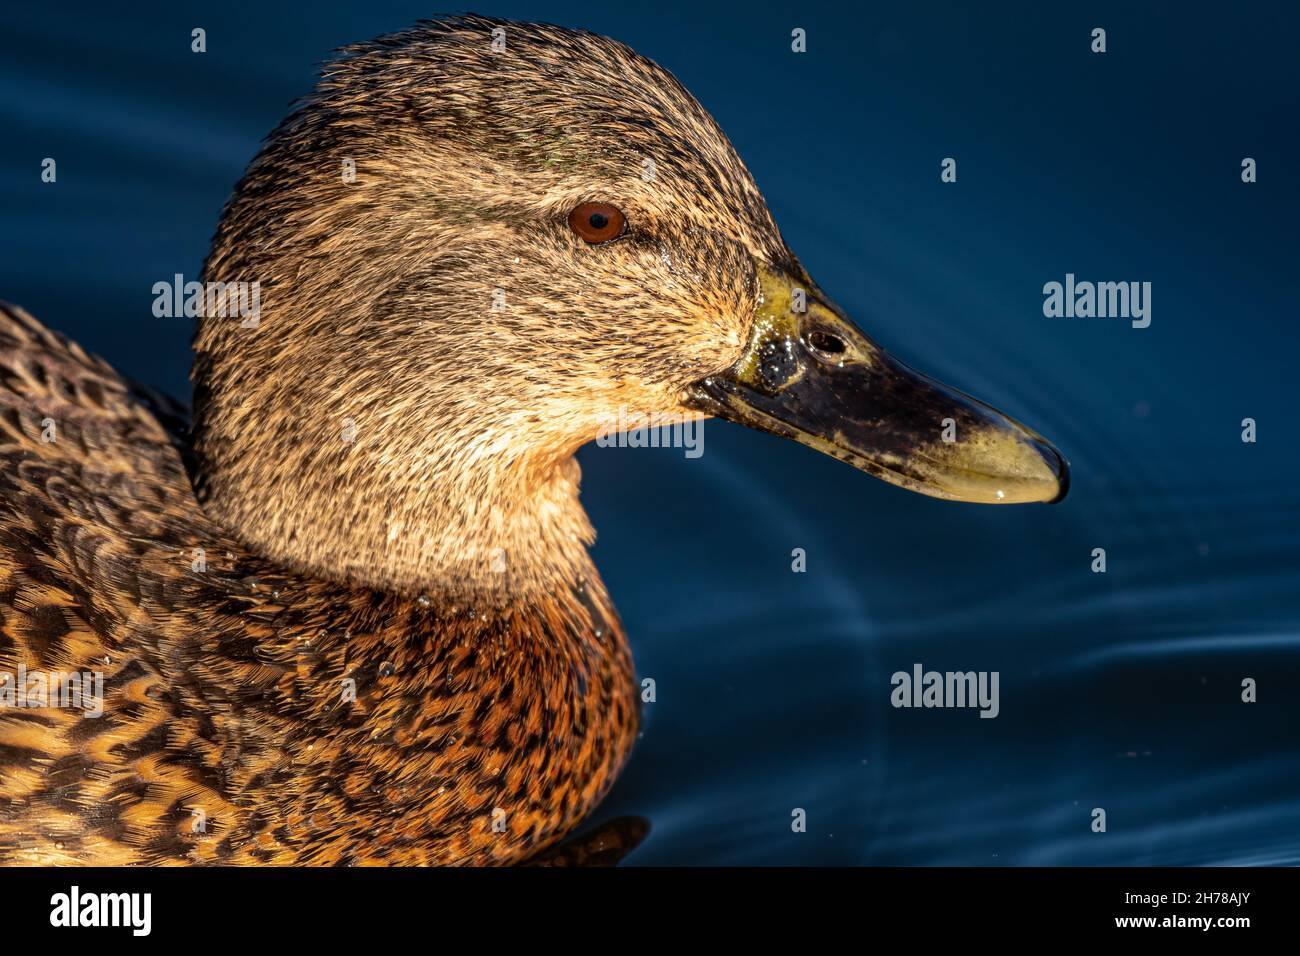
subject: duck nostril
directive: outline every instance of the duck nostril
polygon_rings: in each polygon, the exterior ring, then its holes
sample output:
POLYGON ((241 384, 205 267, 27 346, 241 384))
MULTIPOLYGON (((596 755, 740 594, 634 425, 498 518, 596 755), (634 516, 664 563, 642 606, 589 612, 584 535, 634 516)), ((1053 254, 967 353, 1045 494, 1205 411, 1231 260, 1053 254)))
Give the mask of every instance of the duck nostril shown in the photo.
POLYGON ((809 346, 815 351, 830 356, 838 356, 846 351, 846 344, 840 337, 820 329, 816 329, 808 333, 807 340, 809 346))

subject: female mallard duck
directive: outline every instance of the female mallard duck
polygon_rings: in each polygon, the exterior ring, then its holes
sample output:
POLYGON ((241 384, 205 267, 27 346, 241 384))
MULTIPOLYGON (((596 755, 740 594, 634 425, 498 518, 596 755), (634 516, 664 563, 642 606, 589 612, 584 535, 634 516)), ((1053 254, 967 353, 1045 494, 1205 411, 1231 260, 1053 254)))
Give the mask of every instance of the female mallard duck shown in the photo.
POLYGON ((613 40, 555 27, 467 17, 435 22, 344 50, 309 97, 271 134, 226 207, 204 270, 207 283, 260 282, 259 322, 207 311, 196 327, 192 443, 181 411, 12 307, 0 319, 0 670, 11 691, 0 714, 0 860, 13 863, 486 863, 519 861, 560 840, 598 803, 630 752, 639 709, 630 654, 612 605, 586 551, 594 534, 579 503, 575 452, 619 413, 716 415, 801 441, 894 483, 941 498, 988 502, 1054 501, 1065 492, 1067 468, 1050 444, 989 407, 910 371, 871 342, 822 294, 784 245, 756 185, 713 120, 670 74, 613 40), (102 712, 33 699, 33 681, 72 672, 102 675, 102 712))

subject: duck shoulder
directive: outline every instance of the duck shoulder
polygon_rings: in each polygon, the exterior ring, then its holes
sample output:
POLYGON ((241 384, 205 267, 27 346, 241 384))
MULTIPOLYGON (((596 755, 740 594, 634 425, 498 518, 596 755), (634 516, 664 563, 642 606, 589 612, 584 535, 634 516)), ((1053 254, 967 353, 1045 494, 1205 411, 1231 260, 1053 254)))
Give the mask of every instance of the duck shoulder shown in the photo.
POLYGON ((316 864, 514 862, 558 840, 595 806, 626 757, 636 730, 636 703, 630 657, 613 608, 598 581, 559 590, 547 601, 488 607, 380 593, 304 577, 257 558, 206 518, 191 488, 184 408, 125 380, 109 366, 15 307, 0 304, 0 863, 241 863, 316 864))

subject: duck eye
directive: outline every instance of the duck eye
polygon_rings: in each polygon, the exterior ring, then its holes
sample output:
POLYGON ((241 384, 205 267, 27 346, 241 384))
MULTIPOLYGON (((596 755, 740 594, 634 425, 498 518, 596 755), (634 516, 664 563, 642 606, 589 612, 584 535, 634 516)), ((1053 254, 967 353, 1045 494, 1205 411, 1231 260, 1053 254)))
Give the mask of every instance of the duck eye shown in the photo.
POLYGON ((626 218, 618 208, 606 203, 588 202, 576 206, 569 214, 568 221, 571 228, 585 241, 591 244, 605 243, 622 236, 626 228, 626 218))

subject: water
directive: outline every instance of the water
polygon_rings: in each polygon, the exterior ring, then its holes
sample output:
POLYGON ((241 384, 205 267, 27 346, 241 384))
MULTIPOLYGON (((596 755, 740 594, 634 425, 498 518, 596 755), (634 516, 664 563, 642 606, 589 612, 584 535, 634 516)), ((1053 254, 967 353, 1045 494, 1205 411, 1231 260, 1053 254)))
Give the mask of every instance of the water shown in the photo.
MULTIPOLYGON (((1074 490, 1063 506, 997 509, 948 504, 909 495, 791 443, 710 422, 701 459, 670 449, 583 449, 584 500, 601 535, 595 555, 627 624, 640 671, 658 686, 631 764, 597 817, 640 814, 653 829, 629 863, 1124 864, 1300 863, 1300 486, 1296 427, 1297 279, 1297 12, 1286 5, 1090 13, 940 4, 911 9, 746 4, 741 13, 659 3, 592 12, 585 4, 504 4, 489 12, 585 27, 619 37, 670 68, 714 112, 753 171, 790 243, 819 282, 871 334, 909 363, 995 404, 1051 437, 1074 463, 1074 490), (935 670, 999 670, 1001 714, 891 708, 890 675, 918 663, 935 670), (1042 317, 1042 285, 1070 271, 1081 279, 1152 281, 1152 324, 1042 317), (1110 52, 1089 54, 1088 32, 1106 26, 1110 52), (809 53, 788 53, 791 27, 808 29, 809 53), (940 159, 958 159, 958 184, 938 183, 940 159), (1260 182, 1240 183, 1241 157, 1258 159, 1260 182), (1240 442, 1242 418, 1258 419, 1259 442, 1240 442), (1240 702, 1242 678, 1258 681, 1259 703, 1240 702), (1089 571, 1095 547, 1107 549, 1107 574, 1089 571), (808 572, 790 573, 794 547, 807 550, 808 572), (1094 807, 1107 810, 1107 833, 1090 832, 1094 807), (807 811, 808 832, 790 832, 793 809, 807 811)), ((150 315, 152 283, 197 272, 223 200, 257 146, 332 47, 401 27, 436 9, 374 1, 348 13, 273 4, 183 5, 111 16, 97 5, 11 6, 3 13, 0 291, 130 374, 175 394, 187 394, 188 328, 150 315), (38 183, 42 157, 58 158, 58 186, 38 183), (209 53, 189 53, 191 27, 207 28, 209 53)))

